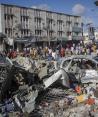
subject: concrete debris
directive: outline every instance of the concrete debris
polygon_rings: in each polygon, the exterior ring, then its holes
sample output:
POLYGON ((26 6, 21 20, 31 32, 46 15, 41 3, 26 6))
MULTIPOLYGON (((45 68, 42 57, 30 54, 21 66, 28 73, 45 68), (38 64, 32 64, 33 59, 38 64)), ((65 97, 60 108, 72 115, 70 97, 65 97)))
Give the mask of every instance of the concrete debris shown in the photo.
POLYGON ((23 91, 22 89, 22 92, 20 92, 16 95, 14 96, 15 100, 15 102, 22 111, 23 112, 28 112, 28 113, 32 112, 35 108, 35 100, 38 95, 38 91, 36 90, 37 91, 33 91, 30 89, 26 90, 23 91))
MULTIPOLYGON (((41 99, 41 101, 39 105, 36 110, 37 113, 37 111, 44 117, 51 117, 49 116, 57 117, 61 117, 59 116, 66 117, 90 117, 91 114, 96 114, 97 116, 98 109, 97 111, 98 105, 95 104, 93 109, 93 105, 91 105, 85 104, 85 99, 82 103, 78 103, 76 100, 76 96, 67 96, 66 94, 64 90, 53 89, 53 91, 49 91, 46 95, 44 99, 41 99), (59 91, 61 91, 60 93, 60 95, 56 93, 59 91), (64 93, 65 93, 65 95, 63 95, 64 93), (54 94, 53 92, 54 90, 54 94), (94 109, 95 107, 95 111, 94 109), (62 91, 62 94, 61 93, 62 91)), ((32 115, 34 114, 33 112, 32 115)))
POLYGON ((98 116, 98 85, 97 80, 98 74, 97 70, 98 62, 97 62, 91 58, 84 56, 77 55, 77 56, 66 57, 61 63, 58 67, 57 65, 57 61, 55 62, 32 60, 30 58, 26 57, 17 57, 14 61, 13 59, 13 63, 9 62, 10 64, 9 70, 7 66, 1 66, 1 73, 5 74, 0 76, 0 112, 0 116, 7 117, 5 116, 12 117, 17 117, 21 116, 26 117, 24 116, 31 117, 90 117, 94 116, 94 117, 98 116), (84 63, 86 64, 81 64, 84 63))
POLYGON ((25 70, 30 70, 28 69, 32 68, 32 63, 28 57, 23 57, 19 56, 12 61, 14 61, 19 65, 23 67, 25 70))

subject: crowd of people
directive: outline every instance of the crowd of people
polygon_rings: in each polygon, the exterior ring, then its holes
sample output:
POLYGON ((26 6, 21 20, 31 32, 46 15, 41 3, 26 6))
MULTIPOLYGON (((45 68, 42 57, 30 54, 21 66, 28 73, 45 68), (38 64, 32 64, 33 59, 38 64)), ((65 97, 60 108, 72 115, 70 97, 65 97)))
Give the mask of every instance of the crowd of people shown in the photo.
POLYGON ((51 58, 55 60, 59 57, 64 57, 70 55, 79 55, 77 54, 82 55, 90 55, 98 53, 98 49, 96 44, 95 43, 89 44, 85 44, 81 42, 77 44, 72 43, 74 44, 68 44, 65 46, 60 45, 60 44, 55 47, 49 47, 51 46, 47 47, 49 46, 43 47, 35 47, 25 48, 21 51, 20 52, 17 50, 10 49, 7 53, 6 51, 5 53, 9 58, 13 58, 17 57, 17 55, 25 56, 29 56, 35 59, 36 58, 46 58, 50 59, 51 58))

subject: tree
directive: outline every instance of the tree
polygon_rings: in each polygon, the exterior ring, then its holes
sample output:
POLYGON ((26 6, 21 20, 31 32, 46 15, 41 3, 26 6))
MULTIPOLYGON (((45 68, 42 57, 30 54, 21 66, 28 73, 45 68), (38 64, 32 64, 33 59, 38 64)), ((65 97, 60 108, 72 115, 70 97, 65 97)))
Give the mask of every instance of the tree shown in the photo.
POLYGON ((98 0, 93 3, 97 6, 98 6, 98 0))

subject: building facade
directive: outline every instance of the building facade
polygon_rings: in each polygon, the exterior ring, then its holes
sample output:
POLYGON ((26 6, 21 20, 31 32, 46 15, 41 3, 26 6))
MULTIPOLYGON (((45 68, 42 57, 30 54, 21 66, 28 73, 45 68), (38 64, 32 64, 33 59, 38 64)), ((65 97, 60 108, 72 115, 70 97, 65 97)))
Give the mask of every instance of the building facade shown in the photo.
POLYGON ((49 11, 48 11, 37 9, 22 7, 14 5, 2 4, 0 4, 0 32, 1 32, 7 36, 8 38, 12 38, 28 36, 33 36, 37 38, 39 42, 40 41, 44 39, 49 41, 55 38, 57 39, 62 38, 63 38, 71 40, 72 39, 81 39, 82 37, 82 20, 80 16, 68 15, 69 14, 60 13, 49 11))

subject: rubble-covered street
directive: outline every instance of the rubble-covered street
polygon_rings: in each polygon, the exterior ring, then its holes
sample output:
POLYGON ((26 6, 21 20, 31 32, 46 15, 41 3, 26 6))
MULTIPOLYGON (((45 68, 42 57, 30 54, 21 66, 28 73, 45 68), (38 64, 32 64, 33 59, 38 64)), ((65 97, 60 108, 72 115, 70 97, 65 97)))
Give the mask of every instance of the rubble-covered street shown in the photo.
POLYGON ((1 66, 0 87, 0 116, 3 117, 97 117, 98 115, 98 75, 97 70, 98 62, 91 57, 90 56, 80 55, 73 55, 62 59, 61 62, 57 61, 38 60, 34 60, 28 57, 24 57, 20 56, 12 60, 8 58, 1 54, 1 58, 2 62, 1 66), (80 64, 83 63, 82 65, 80 64))
POLYGON ((0 0, 0 117, 98 117, 98 0, 0 0))

